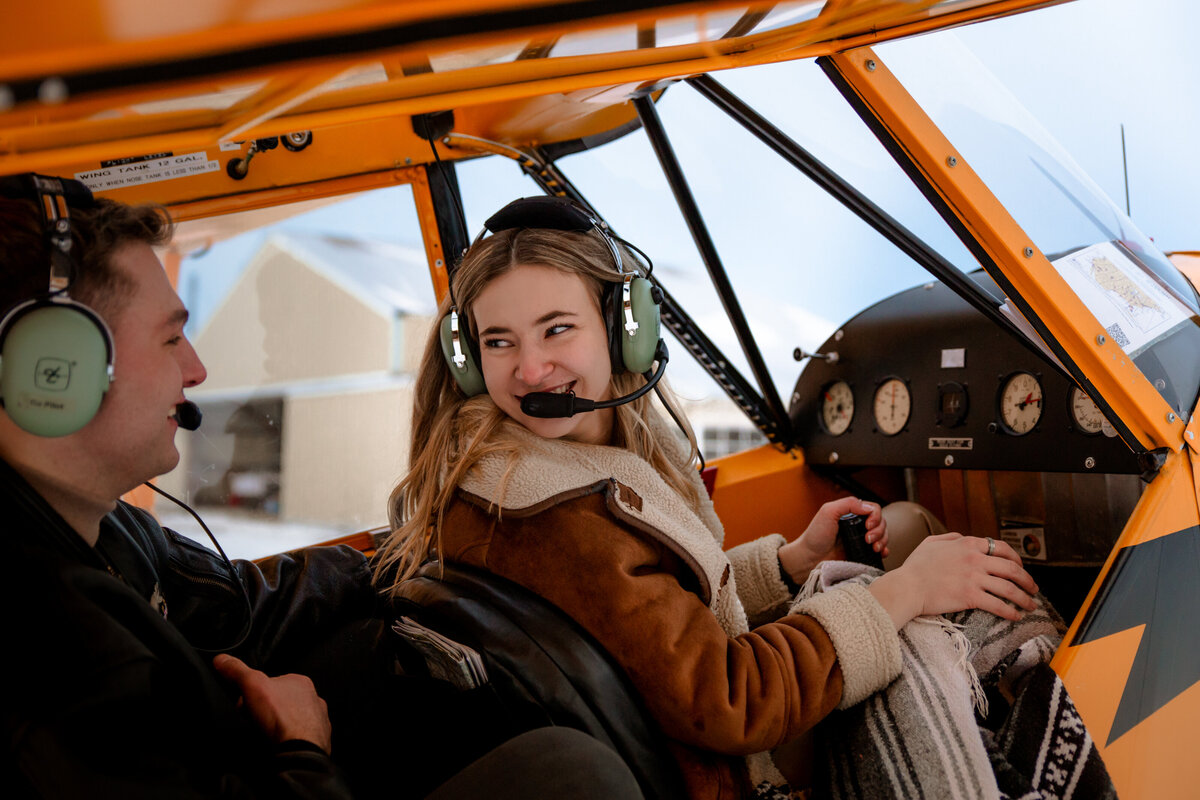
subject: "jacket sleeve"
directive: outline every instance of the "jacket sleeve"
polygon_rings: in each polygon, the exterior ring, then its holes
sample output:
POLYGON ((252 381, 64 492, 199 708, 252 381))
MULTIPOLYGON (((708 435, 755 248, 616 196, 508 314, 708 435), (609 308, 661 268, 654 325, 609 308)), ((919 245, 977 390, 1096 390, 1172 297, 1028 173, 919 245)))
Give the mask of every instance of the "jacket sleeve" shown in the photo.
POLYGON ((88 676, 96 681, 75 701, 57 700, 56 714, 36 717, 21 727, 11 743, 11 755, 29 791, 44 797, 121 797, 130 800, 166 798, 294 798, 298 800, 350 800, 350 789, 328 755, 308 742, 286 742, 272 751, 249 746, 241 763, 234 763, 226 740, 223 751, 188 729, 189 725, 219 735, 195 719, 171 719, 161 694, 150 688, 163 686, 162 667, 147 660, 141 663, 126 663, 110 674, 88 676))
POLYGON ((122 523, 154 557, 168 605, 168 618, 195 647, 208 651, 230 651, 255 667, 271 673, 294 671, 297 661, 307 661, 314 645, 333 636, 355 621, 384 616, 380 595, 371 584, 371 569, 364 555, 348 546, 306 548, 257 561, 233 560, 233 567, 248 596, 244 597, 227 564, 211 550, 158 524, 145 512, 122 504, 122 523))
POLYGON ((732 548, 725 552, 732 565, 739 597, 752 626, 776 620, 787 612, 787 607, 793 598, 793 593, 783 581, 778 552, 787 541, 781 534, 771 534, 732 548))
POLYGON ((0 769, 0 786, 15 787, 15 796, 71 797, 172 798, 347 798, 350 791, 327 755, 294 745, 273 748, 241 712, 202 654, 198 654, 138 591, 100 570, 43 550, 22 550, 14 562, 18 565, 0 591, 5 608, 28 606, 28 613, 13 614, 7 630, 15 647, 8 664, 3 720, 9 755, 0 769))
POLYGON ((627 528, 607 512, 603 494, 592 494, 522 519, 507 515, 499 521, 465 502, 456 504, 444 520, 443 543, 448 560, 472 563, 521 584, 555 604, 589 631, 624 668, 667 735, 692 746, 730 755, 743 755, 767 750, 807 730, 834 709, 843 695, 843 676, 833 641, 813 615, 795 614, 731 639, 699 596, 680 584, 690 573, 672 552, 627 528), (445 532, 458 525, 485 529, 481 535, 460 538, 445 532))

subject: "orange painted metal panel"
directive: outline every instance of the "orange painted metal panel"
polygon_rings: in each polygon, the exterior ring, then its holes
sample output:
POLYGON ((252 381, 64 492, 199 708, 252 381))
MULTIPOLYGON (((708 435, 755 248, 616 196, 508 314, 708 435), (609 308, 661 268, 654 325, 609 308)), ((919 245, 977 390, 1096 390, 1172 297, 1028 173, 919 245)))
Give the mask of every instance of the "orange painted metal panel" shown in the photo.
POLYGON ((815 475, 806 465, 802 455, 797 451, 784 453, 769 444, 758 448, 715 460, 710 464, 717 467, 716 480, 712 498, 716 509, 725 526, 725 547, 729 548, 770 533, 780 533, 790 540, 801 534, 820 505, 846 493, 830 482, 815 475))
MULTIPOLYGON (((1123 697, 1127 691, 1145 689, 1146 684, 1130 673, 1136 658, 1172 657, 1172 643, 1159 641, 1156 648, 1149 649, 1147 625, 1136 625, 1081 644, 1074 643, 1087 614, 1081 614, 1072 625, 1052 663, 1065 685, 1097 745, 1120 797, 1192 799, 1200 782, 1200 763, 1194 758, 1196 722, 1200 717, 1200 684, 1191 685, 1109 743, 1123 697)), ((1122 551, 1200 526, 1196 476, 1195 455, 1185 449, 1182 454, 1172 454, 1144 495, 1127 524, 1082 608, 1090 609, 1101 587, 1105 586, 1122 551)), ((1139 588, 1148 604, 1169 602, 1170 591, 1159 591, 1161 584, 1153 574, 1144 576, 1139 588)), ((1158 666, 1169 672, 1196 671, 1197 664, 1177 662, 1158 666)), ((1166 613, 1194 617, 1195 608, 1180 607, 1165 609, 1166 613)), ((1147 678, 1152 682, 1163 680, 1162 674, 1152 671, 1147 678)))

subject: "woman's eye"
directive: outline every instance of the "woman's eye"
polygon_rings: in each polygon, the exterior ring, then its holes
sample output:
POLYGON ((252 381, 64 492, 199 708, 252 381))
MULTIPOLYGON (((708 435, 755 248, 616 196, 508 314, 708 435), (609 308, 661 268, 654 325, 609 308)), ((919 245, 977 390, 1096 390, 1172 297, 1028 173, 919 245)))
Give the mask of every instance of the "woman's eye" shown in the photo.
POLYGON ((547 335, 552 336, 566 331, 572 328, 574 326, 567 324, 556 324, 547 329, 547 335))
POLYGON ((511 346, 511 343, 507 340, 497 338, 485 339, 482 344, 486 348, 502 348, 511 346))

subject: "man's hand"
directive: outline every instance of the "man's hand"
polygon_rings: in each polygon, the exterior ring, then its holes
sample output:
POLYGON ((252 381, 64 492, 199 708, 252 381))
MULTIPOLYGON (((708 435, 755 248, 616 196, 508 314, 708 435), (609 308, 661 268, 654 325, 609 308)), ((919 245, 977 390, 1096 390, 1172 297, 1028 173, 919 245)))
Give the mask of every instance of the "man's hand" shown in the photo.
POLYGON ((839 554, 837 534, 839 518, 848 513, 867 515, 865 541, 884 557, 888 554, 888 537, 886 524, 883 518, 880 506, 852 497, 848 497, 826 503, 819 509, 806 530, 795 540, 779 548, 779 559, 782 566, 797 584, 803 584, 812 568, 819 562, 839 554))
POLYGON ((222 653, 213 659, 213 666, 223 677, 237 685, 242 694, 241 702, 261 729, 276 743, 296 739, 313 742, 329 754, 331 747, 331 726, 325 701, 318 695, 312 682, 308 677, 297 674, 288 674, 272 678, 260 671, 251 668, 238 658, 222 653))

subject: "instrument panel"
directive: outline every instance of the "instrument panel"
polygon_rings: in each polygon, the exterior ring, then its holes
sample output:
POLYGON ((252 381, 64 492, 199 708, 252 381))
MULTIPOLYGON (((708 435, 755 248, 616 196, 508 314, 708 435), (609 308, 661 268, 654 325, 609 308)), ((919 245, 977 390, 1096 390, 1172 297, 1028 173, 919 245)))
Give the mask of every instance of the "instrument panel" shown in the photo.
MULTIPOLYGON (((1137 457, 1118 436, 1097 405, 1048 359, 1013 338, 940 283, 932 282, 894 295, 861 312, 826 341, 800 375, 788 406, 792 422, 810 464, 845 467, 887 466, 1087 473, 1141 473, 1137 457)), ((1000 300, 999 289, 982 270, 969 275, 990 295, 1000 300)))

